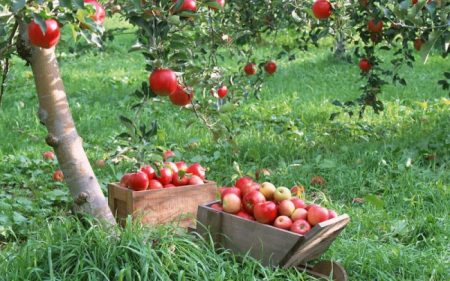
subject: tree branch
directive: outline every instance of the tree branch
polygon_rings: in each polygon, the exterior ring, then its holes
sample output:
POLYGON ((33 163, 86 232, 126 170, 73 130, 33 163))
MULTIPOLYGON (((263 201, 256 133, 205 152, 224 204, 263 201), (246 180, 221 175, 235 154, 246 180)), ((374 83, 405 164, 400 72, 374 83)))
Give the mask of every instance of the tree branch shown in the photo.
MULTIPOLYGON (((4 94, 5 84, 8 72, 9 72, 9 59, 7 56, 4 61, 4 65, 2 73, 2 77, 0 87, 0 107, 2 104, 2 99, 4 94)), ((0 53, 1 54, 13 46, 12 44, 12 40, 13 40, 15 35, 18 28, 18 22, 16 21, 13 27, 12 31, 7 40, 7 46, 0 53)))

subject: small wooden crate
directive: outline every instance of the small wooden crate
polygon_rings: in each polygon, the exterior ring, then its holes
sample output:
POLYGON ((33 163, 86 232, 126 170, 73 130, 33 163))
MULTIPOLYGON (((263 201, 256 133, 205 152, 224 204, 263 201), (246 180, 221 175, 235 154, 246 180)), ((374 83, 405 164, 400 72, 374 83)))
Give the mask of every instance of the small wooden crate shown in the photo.
POLYGON ((197 226, 196 231, 202 235, 206 235, 210 234, 213 240, 220 246, 226 249, 230 249, 234 254, 247 254, 261 261, 263 265, 269 266, 292 267, 298 266, 303 264, 322 255, 328 248, 341 231, 345 228, 349 221, 349 216, 345 214, 326 221, 315 226, 304 236, 291 232, 256 222, 243 219, 237 216, 215 210, 209 206, 220 201, 216 201, 208 204, 199 206, 197 214, 197 226))
POLYGON ((217 187, 215 182, 211 181, 207 181, 201 185, 192 185, 161 189, 156 190, 136 191, 122 187, 117 183, 112 183, 108 185, 108 200, 110 209, 116 217, 119 223, 123 224, 129 214, 136 218, 140 218, 142 223, 154 225, 160 224, 175 223, 182 227, 187 227, 195 225, 195 220, 198 206, 216 199, 217 187))

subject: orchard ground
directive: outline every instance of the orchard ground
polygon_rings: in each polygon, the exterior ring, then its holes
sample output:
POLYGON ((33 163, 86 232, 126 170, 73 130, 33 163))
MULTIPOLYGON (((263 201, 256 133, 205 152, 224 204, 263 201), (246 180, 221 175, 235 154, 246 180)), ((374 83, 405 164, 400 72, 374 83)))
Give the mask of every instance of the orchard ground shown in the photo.
MULTIPOLYGON (((433 55, 426 65, 416 62, 414 69, 404 68, 407 87, 387 85, 381 98, 386 104, 385 112, 376 116, 369 109, 362 120, 342 115, 330 122, 329 115, 339 109, 331 104, 334 99, 347 100, 360 96, 358 59, 354 58, 352 64, 332 60, 328 46, 299 54, 295 61, 279 60, 277 73, 266 80, 260 101, 253 98, 222 119, 240 124, 240 133, 236 135, 237 149, 225 144, 217 144, 192 113, 174 106, 167 100, 153 102, 140 116, 149 121, 158 120, 160 129, 152 144, 177 151, 189 162, 198 161, 209 168, 208 177, 223 185, 230 185, 236 175, 233 162, 237 162, 243 172, 253 174, 258 168, 269 168, 273 174, 263 179, 285 186, 305 184, 309 200, 314 196, 326 206, 350 215, 351 223, 323 257, 341 262, 346 268, 352 280, 450 280, 448 269, 449 253, 449 205, 450 103, 447 93, 437 85, 449 61, 433 55), (328 183, 321 187, 311 187, 308 180, 315 175, 322 175, 328 183)), ((80 221, 71 215, 68 191, 64 184, 52 182, 51 177, 58 164, 45 162, 41 154, 49 149, 44 140, 46 132, 37 119, 37 101, 31 71, 17 60, 11 74, 1 111, 0 192, 0 280, 53 280, 112 279, 139 280, 151 279, 240 280, 260 279, 279 280, 300 280, 307 277, 294 270, 268 269, 249 258, 238 258, 225 251, 215 254, 212 246, 185 234, 173 236, 171 228, 148 229, 137 226, 128 227, 120 239, 111 241, 107 233, 84 219, 80 221)), ((65 85, 77 127, 92 163, 97 159, 108 159, 122 143, 115 138, 123 129, 118 119, 118 115, 132 116, 131 105, 136 101, 130 94, 148 77, 141 54, 126 52, 133 43, 133 34, 125 34, 108 43, 105 52, 88 52, 80 56, 71 55, 63 45, 59 46, 59 58, 65 85)), ((117 180, 134 165, 126 159, 116 165, 108 161, 105 168, 94 168, 104 188, 108 182, 117 180)), ((119 21, 107 21, 107 27, 124 25, 119 21)))

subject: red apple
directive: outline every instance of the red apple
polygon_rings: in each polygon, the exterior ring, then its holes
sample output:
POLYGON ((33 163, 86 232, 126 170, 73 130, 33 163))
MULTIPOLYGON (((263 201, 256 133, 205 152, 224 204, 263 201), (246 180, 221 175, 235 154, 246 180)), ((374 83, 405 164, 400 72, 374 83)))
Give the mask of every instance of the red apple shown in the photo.
POLYGON ((186 163, 182 161, 177 161, 179 162, 175 162, 175 164, 178 169, 178 171, 186 171, 188 167, 186 163))
POLYGON ((290 190, 286 187, 278 187, 275 192, 274 195, 274 200, 277 202, 282 202, 280 201, 291 199, 291 194, 290 190))
POLYGON ((131 173, 127 173, 123 175, 120 181, 120 186, 124 187, 128 187, 129 180, 131 176, 131 173))
POLYGON ((53 19, 45 19, 46 30, 45 35, 38 24, 33 20, 28 25, 28 37, 31 44, 43 48, 48 49, 54 46, 59 42, 60 36, 60 29, 59 25, 57 21, 53 19))
POLYGON ((242 211, 240 211, 237 213, 235 214, 238 216, 244 219, 253 221, 255 220, 253 216, 244 211, 240 210, 242 211))
POLYGON ((259 191, 264 195, 267 200, 272 200, 275 192, 276 191, 276 187, 271 183, 269 182, 266 182, 262 183, 260 188, 259 191))
POLYGON ((278 212, 277 207, 275 203, 271 201, 265 201, 267 202, 260 203, 254 206, 254 208, 253 213, 256 220, 261 223, 267 224, 271 224, 276 218, 278 214, 278 212))
POLYGON ((256 72, 256 64, 252 63, 247 63, 249 64, 245 65, 244 70, 246 74, 250 76, 250 75, 254 75, 256 72))
POLYGON ((417 51, 421 51, 420 50, 424 42, 421 38, 418 38, 414 40, 414 47, 417 51))
POLYGON ((332 9, 331 5, 328 1, 324 0, 319 0, 315 1, 312 7, 312 10, 314 15, 317 19, 322 20, 326 19, 330 17, 332 13, 332 9))
POLYGON ((148 189, 163 189, 163 187, 162 183, 155 179, 151 179, 153 180, 150 180, 148 185, 148 189))
POLYGON ((205 173, 206 169, 202 167, 199 163, 194 163, 186 169, 186 173, 189 173, 195 175, 199 177, 203 180, 205 179, 205 173))
POLYGON ((46 151, 48 152, 44 152, 43 155, 44 160, 53 160, 55 159, 55 155, 54 152, 50 151, 46 151))
POLYGON ((189 178, 185 175, 181 176, 179 175, 180 173, 178 171, 177 173, 173 173, 172 182, 175 186, 181 186, 188 185, 189 183, 189 178))
POLYGON ((218 211, 223 211, 223 209, 222 205, 218 203, 215 203, 210 206, 210 207, 218 211))
MULTIPOLYGON (((366 72, 370 71, 371 67, 372 69, 372 64, 366 58, 362 58, 359 63, 359 69, 360 67, 361 71, 366 72)), ((315 181, 311 180, 311 184, 313 185, 320 185, 319 181, 320 182, 323 182, 318 180, 317 181, 316 177, 312 179, 316 179, 315 181), (313 183, 314 181, 314 184, 313 183)))
POLYGON ((170 158, 173 157, 175 157, 175 153, 174 152, 170 150, 167 150, 163 152, 163 157, 164 161, 165 161, 170 158))
POLYGON ((165 162, 164 165, 164 167, 169 168, 171 169, 173 173, 178 173, 178 168, 176 164, 172 162, 165 162))
POLYGON ((306 203, 302 200, 298 198, 292 198, 291 200, 294 204, 296 209, 297 208, 304 208, 306 207, 306 203))
POLYGON ((333 210, 328 210, 328 219, 332 219, 336 217, 337 217, 337 213, 333 210))
POLYGON ((244 195, 243 200, 243 206, 244 210, 250 214, 253 214, 254 206, 258 204, 258 203, 262 203, 266 201, 266 200, 263 194, 256 190, 254 190, 244 195))
POLYGON ((300 220, 300 219, 304 220, 308 219, 307 218, 308 211, 306 209, 302 208, 298 208, 296 209, 295 209, 291 216, 291 219, 294 221, 300 220))
POLYGON ((235 187, 236 187, 242 190, 243 187, 247 185, 251 185, 253 182, 253 180, 251 178, 247 177, 242 177, 238 179, 235 183, 235 187))
POLYGON ((84 3, 90 5, 94 6, 95 12, 95 14, 91 16, 92 20, 98 24, 103 24, 104 20, 105 20, 106 14, 105 10, 101 4, 95 0, 84 0, 84 3))
POLYGON ((228 89, 226 85, 222 85, 217 91, 217 93, 220 99, 221 98, 225 98, 223 97, 227 96, 228 92, 228 89))
POLYGON ((317 205, 316 205, 309 208, 307 218, 308 222, 313 226, 321 222, 328 220, 329 214, 327 209, 319 206, 317 205))
POLYGON ((223 209, 225 212, 234 214, 238 213, 241 209, 241 201, 240 197, 233 193, 229 193, 224 196, 222 204, 223 209))
POLYGON ((150 165, 146 165, 141 167, 140 171, 145 173, 150 181, 151 180, 155 177, 155 171, 150 165))
POLYGON ((293 222, 291 227, 290 230, 295 233, 302 235, 304 235, 311 230, 311 225, 305 220, 301 219, 293 222))
POLYGON ((293 223, 291 219, 287 216, 282 216, 284 215, 280 216, 279 216, 275 219, 274 224, 275 227, 283 229, 288 230, 290 229, 293 223))
POLYGON ((61 181, 61 183, 64 179, 64 175, 62 171, 60 170, 56 170, 53 175, 53 180, 56 181, 61 181))
POLYGON ((169 168, 161 168, 159 171, 159 175, 160 176, 156 175, 156 179, 162 183, 164 185, 168 184, 172 182, 173 175, 173 171, 169 168))
POLYGON ((264 68, 267 73, 271 75, 272 74, 276 71, 277 67, 276 63, 273 61, 269 61, 265 64, 264 68))
POLYGON ((224 188, 221 193, 221 198, 223 199, 224 196, 229 193, 233 193, 239 196, 240 198, 241 196, 241 190, 235 187, 231 187, 229 188, 224 188))
POLYGON ((296 208, 295 207, 294 203, 290 200, 284 200, 280 202, 278 206, 280 216, 281 215, 290 217, 296 208))
POLYGON ((204 181, 199 177, 195 175, 192 175, 189 179, 189 180, 188 184, 191 185, 200 185, 204 184, 204 181))
POLYGON ((132 173, 130 176, 128 183, 128 187, 133 190, 136 191, 141 191, 146 190, 149 184, 149 180, 146 174, 142 172, 138 171, 140 172, 132 173))
POLYGON ((375 20, 373 19, 369 21, 367 27, 369 31, 369 32, 376 33, 380 33, 382 31, 383 27, 383 21, 379 20, 375 20))

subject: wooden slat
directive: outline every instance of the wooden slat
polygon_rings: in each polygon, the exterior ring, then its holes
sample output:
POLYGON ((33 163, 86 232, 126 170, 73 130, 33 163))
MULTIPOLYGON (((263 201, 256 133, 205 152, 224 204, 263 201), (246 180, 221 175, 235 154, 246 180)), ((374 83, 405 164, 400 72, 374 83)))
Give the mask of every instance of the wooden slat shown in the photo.
POLYGON ((318 257, 324 253, 348 223, 350 219, 348 215, 344 214, 335 218, 316 225, 312 230, 305 235, 304 241, 297 243, 281 262, 281 264, 284 268, 296 266, 318 257))
POLYGON ((108 186, 109 193, 108 200, 110 207, 117 216, 118 219, 126 218, 127 215, 133 215, 134 218, 140 218, 142 223, 149 224, 156 224, 177 223, 182 227, 193 226, 196 215, 198 205, 213 201, 216 196, 217 190, 215 182, 209 181, 202 185, 195 185, 177 187, 158 190, 150 190, 137 192, 126 188, 121 187, 118 183, 113 183, 108 186))
POLYGON ((298 241, 304 240, 303 236, 267 225, 252 221, 246 220, 234 215, 223 212, 219 212, 206 205, 204 206, 199 206, 197 228, 200 232, 205 233, 201 225, 209 226, 212 238, 223 248, 230 249, 233 253, 244 255, 248 253, 254 258, 259 260, 266 266, 277 266, 290 249, 296 245, 298 241))

